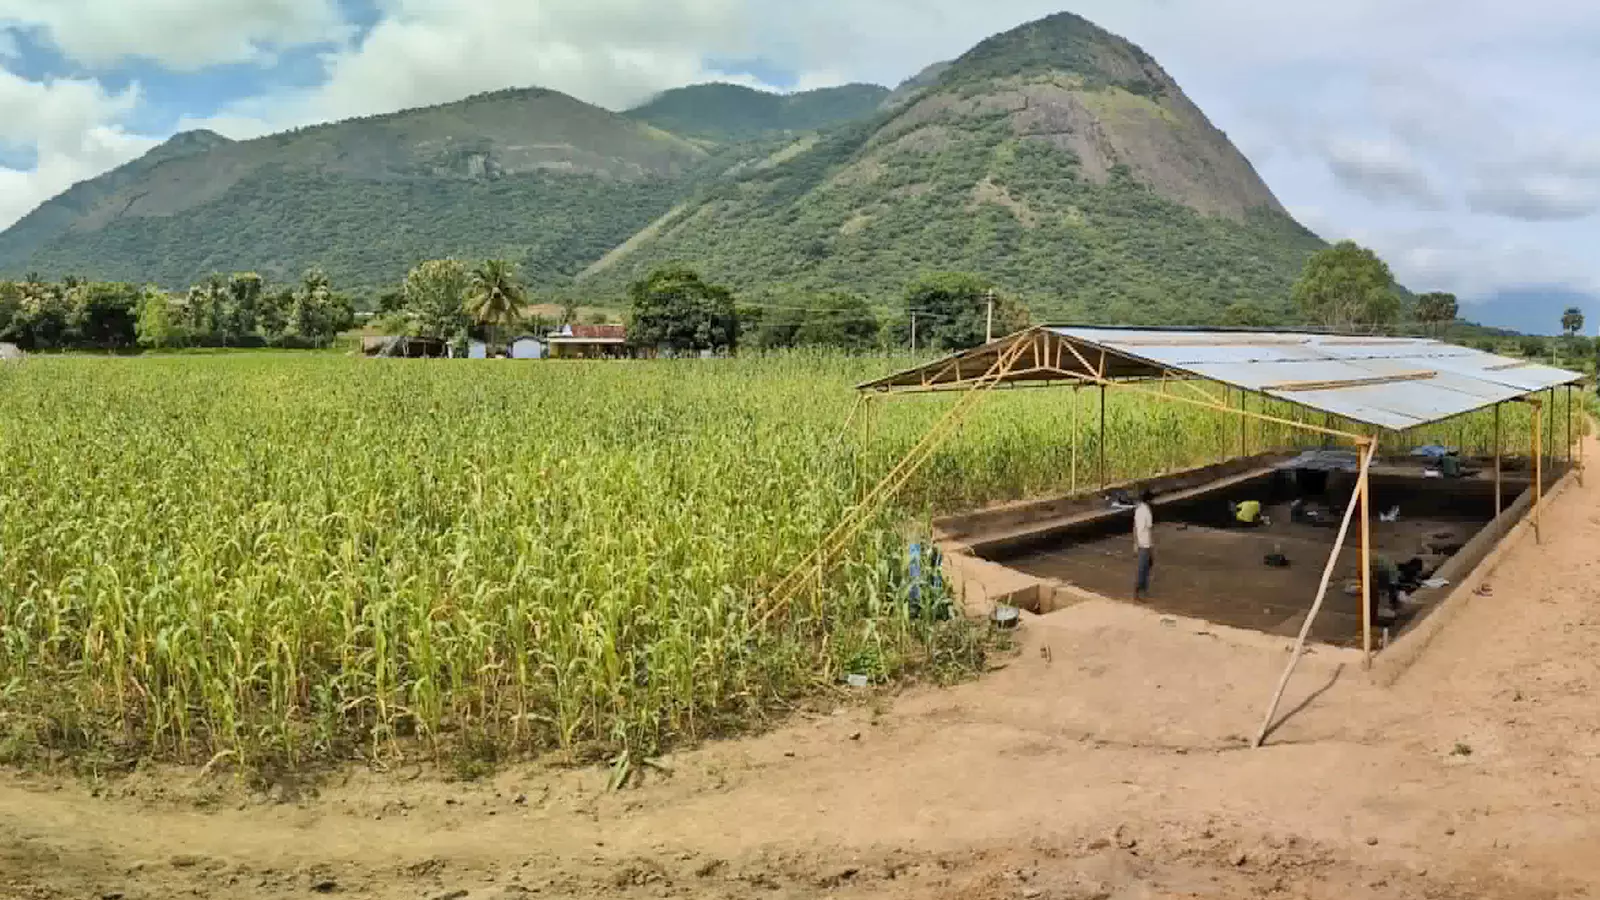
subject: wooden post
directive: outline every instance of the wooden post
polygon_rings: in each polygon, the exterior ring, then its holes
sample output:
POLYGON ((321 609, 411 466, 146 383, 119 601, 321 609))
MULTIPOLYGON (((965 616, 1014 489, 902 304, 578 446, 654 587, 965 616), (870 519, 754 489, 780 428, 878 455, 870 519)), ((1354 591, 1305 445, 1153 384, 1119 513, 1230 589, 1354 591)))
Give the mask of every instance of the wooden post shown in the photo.
MULTIPOLYGON (((1360 468, 1358 489, 1360 496, 1361 515, 1362 521, 1360 551, 1361 565, 1361 593, 1363 633, 1364 668, 1370 670, 1372 661, 1372 631, 1371 596, 1372 589, 1370 547, 1371 542, 1370 527, 1370 486, 1368 466, 1364 465, 1360 468)), ((1369 449, 1367 458, 1369 459, 1373 451, 1369 449)))
POLYGON ((917 335, 916 312, 912 310, 911 315, 910 340, 911 338, 911 351, 915 354, 917 342, 917 335))
POLYGON ((1534 483, 1535 497, 1533 511, 1533 523, 1537 543, 1542 543, 1541 512, 1543 489, 1543 478, 1542 474, 1543 458, 1541 453, 1542 437, 1542 401, 1533 400, 1532 429, 1532 438, 1534 462, 1534 483))
POLYGON ((1075 385, 1072 389, 1072 411, 1071 484, 1071 493, 1076 495, 1078 486, 1078 460, 1080 439, 1079 434, 1079 400, 1081 388, 1075 385))
POLYGON ((1567 468, 1571 469, 1572 459, 1572 389, 1570 383, 1566 387, 1566 422, 1564 462, 1567 468))
POLYGON ((1106 410, 1106 388, 1104 382, 1100 386, 1100 425, 1098 446, 1099 454, 1099 476, 1100 488, 1103 492, 1107 485, 1105 434, 1106 410))
POLYGON ((1240 390, 1240 408, 1241 412, 1240 421, 1241 425, 1240 430, 1240 456, 1244 457, 1248 456, 1247 447, 1247 429, 1249 420, 1248 416, 1243 414, 1247 409, 1247 393, 1242 387, 1240 390))
MULTIPOLYGON (((1546 430, 1544 443, 1546 460, 1553 468, 1555 463, 1554 444, 1555 427, 1546 418, 1540 421, 1546 430)), ((1545 408, 1553 413, 1555 409, 1555 392, 1553 387, 1547 390, 1548 402, 1545 408)))
MULTIPOLYGON (((1264 741, 1293 672, 1302 656, 1309 633, 1323 603, 1359 499, 1357 495, 1353 495, 1349 503, 1334 545, 1327 562, 1315 600, 1303 623, 1290 660, 1282 675, 1272 698, 1253 746, 1260 747, 1264 741)), ((1368 447, 1362 458, 1361 465, 1362 481, 1373 454, 1374 447, 1368 447)))
POLYGON ((1502 403, 1496 403, 1494 410, 1494 452, 1495 508, 1496 520, 1503 512, 1502 486, 1502 454, 1501 411, 1502 403))

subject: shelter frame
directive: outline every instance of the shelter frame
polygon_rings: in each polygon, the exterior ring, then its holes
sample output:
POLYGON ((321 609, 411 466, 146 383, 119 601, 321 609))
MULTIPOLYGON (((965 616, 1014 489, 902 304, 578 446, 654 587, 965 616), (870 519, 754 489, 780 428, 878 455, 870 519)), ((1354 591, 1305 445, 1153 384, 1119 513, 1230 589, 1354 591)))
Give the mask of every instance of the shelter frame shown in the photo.
MULTIPOLYGON (((958 400, 798 566, 779 582, 757 608, 762 623, 785 608, 810 583, 820 591, 826 568, 856 534, 916 473, 991 391, 1005 383, 1008 389, 1069 386, 1074 390, 1072 488, 1078 492, 1077 390, 1096 386, 1100 397, 1097 472, 1101 491, 1109 485, 1105 438, 1107 390, 1115 390, 1239 417, 1241 455, 1248 450, 1248 423, 1254 421, 1348 442, 1358 451, 1357 486, 1329 559, 1323 580, 1266 716, 1257 744, 1265 740, 1283 692, 1302 653, 1358 505, 1361 511, 1360 550, 1360 593, 1364 668, 1372 667, 1373 647, 1370 497, 1370 463, 1379 448, 1381 431, 1401 429, 1374 423, 1373 435, 1332 427, 1333 410, 1293 397, 1295 393, 1347 391, 1431 381, 1442 373, 1431 369, 1389 369, 1357 376, 1277 381, 1252 388, 1238 383, 1239 407, 1229 404, 1228 381, 1154 359, 1158 354, 1137 354, 1104 343, 1097 347, 1066 329, 1036 326, 987 344, 859 387, 862 398, 957 393, 958 400), (1250 393, 1327 413, 1322 426, 1250 409, 1246 399, 1250 393), (1219 381, 1225 386, 1221 399, 1200 387, 1201 383, 1219 381)), ((1213 346, 1274 348, 1308 341, 1314 336, 1268 332, 1172 330, 1173 339, 1145 336, 1125 344, 1143 346, 1188 346, 1195 335, 1227 337, 1213 346)), ((1520 399, 1533 407, 1534 498, 1532 513, 1536 535, 1542 498, 1542 402, 1529 391, 1516 398, 1506 397, 1502 386, 1499 396, 1478 406, 1496 408, 1496 508, 1501 509, 1499 407, 1509 399, 1520 399)), ((1388 339, 1357 335, 1331 335, 1321 338, 1331 345, 1377 345, 1388 339)), ((1514 369, 1524 364, 1498 358, 1490 369, 1514 369)))

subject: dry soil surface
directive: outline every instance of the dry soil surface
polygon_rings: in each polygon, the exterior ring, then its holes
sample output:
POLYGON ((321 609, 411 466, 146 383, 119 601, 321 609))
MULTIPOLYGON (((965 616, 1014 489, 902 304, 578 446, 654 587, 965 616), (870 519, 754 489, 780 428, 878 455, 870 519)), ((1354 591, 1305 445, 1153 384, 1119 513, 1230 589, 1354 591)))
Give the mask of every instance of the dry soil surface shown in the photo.
POLYGON ((1179 897, 1408 898, 1568 898, 1600 895, 1600 565, 1600 476, 1557 497, 1545 513, 1543 546, 1523 535, 1492 577, 1394 686, 1379 687, 1350 651, 1320 648, 1303 662, 1284 705, 1292 714, 1263 750, 1246 748, 1287 655, 1287 639, 1217 628, 1115 603, 1092 603, 1024 623, 1019 654, 976 683, 949 690, 917 689, 829 714, 801 715, 766 736, 709 745, 665 759, 634 788, 607 794, 605 772, 519 768, 474 785, 451 784, 428 773, 352 770, 312 791, 245 797, 229 779, 159 771, 104 785, 0 773, 0 898, 279 898, 321 893, 374 898, 654 897, 1031 898, 1126 900, 1179 897))

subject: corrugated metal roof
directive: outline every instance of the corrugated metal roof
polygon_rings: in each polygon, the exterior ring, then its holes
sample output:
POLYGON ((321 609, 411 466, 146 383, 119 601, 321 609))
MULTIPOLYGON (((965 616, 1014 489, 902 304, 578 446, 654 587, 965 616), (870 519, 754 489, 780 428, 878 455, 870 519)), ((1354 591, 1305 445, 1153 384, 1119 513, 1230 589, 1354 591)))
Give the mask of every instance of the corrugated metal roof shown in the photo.
MULTIPOLYGON (((1428 339, 1280 332, 1161 330, 1079 327, 1048 327, 1031 330, 956 356, 982 371, 1011 340, 1045 332, 1064 338, 1095 366, 1104 352, 1108 379, 1158 377, 1167 371, 1192 375, 1390 430, 1406 430, 1582 379, 1581 374, 1428 339)), ((870 383, 863 388, 926 388, 961 379, 961 369, 948 365, 954 357, 870 383)), ((1008 380, 1031 381, 1062 376, 1049 367, 1019 370, 1008 380)), ((1059 368, 1082 370, 1072 353, 1059 368)))
POLYGON ((1285 333, 1149 331, 1097 328, 1049 328, 1055 334, 1149 362, 1166 369, 1185 372, 1350 419, 1393 430, 1402 430, 1459 415, 1533 392, 1581 380, 1579 373, 1521 361, 1431 339, 1285 333), (1289 388, 1294 383, 1358 382, 1319 390, 1289 388), (1358 384, 1362 379, 1395 379, 1373 384, 1358 384))

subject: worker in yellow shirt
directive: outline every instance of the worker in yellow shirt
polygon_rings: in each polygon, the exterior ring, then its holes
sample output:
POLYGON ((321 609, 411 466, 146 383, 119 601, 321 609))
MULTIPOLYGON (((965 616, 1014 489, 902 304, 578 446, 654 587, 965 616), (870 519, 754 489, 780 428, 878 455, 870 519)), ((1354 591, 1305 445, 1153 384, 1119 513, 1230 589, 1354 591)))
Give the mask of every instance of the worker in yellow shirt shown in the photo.
POLYGON ((1255 528, 1267 524, 1267 519, 1262 514, 1261 502, 1254 500, 1248 500, 1230 505, 1236 527, 1249 528, 1255 528))

